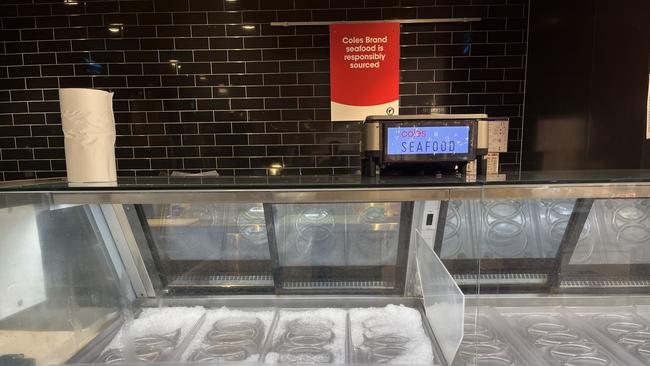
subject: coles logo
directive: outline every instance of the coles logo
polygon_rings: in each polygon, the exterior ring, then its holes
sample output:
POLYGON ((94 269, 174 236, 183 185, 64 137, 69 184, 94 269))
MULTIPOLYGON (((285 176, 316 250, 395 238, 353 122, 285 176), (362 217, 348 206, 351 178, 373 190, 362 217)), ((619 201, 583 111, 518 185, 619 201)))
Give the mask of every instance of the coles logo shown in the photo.
POLYGON ((416 137, 414 138, 422 137, 426 137, 426 131, 416 130, 418 129, 414 129, 412 130, 402 131, 400 134, 401 137, 406 138, 411 138, 416 137))

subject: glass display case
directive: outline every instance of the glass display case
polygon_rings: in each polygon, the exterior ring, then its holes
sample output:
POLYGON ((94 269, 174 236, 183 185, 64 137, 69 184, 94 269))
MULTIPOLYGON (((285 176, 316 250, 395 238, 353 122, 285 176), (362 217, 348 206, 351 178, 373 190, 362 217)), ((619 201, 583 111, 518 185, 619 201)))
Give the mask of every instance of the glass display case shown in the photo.
POLYGON ((72 186, 57 180, 3 183, 0 189, 0 364, 5 365, 225 362, 315 364, 503 365, 650 365, 650 174, 639 172, 575 173, 468 178, 422 177, 364 178, 356 176, 314 177, 142 178, 123 179, 114 187, 72 186))

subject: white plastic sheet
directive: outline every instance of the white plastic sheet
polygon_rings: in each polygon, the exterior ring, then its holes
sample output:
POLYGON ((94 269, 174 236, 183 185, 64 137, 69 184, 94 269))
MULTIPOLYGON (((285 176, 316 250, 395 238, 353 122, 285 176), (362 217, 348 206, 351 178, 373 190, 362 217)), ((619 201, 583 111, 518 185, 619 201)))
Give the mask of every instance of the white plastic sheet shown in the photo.
POLYGON ((115 124, 112 106, 113 93, 98 90, 71 88, 69 89, 60 89, 59 94, 65 145, 65 151, 68 182, 73 183, 88 183, 113 182, 117 181, 115 157, 115 124))

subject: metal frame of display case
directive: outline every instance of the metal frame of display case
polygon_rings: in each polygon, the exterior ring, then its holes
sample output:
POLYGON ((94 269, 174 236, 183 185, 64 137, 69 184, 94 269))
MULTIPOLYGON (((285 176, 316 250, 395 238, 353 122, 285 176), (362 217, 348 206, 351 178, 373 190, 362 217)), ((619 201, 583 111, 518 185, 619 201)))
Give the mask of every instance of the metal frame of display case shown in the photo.
MULTIPOLYGON (((71 187, 58 191, 31 188, 29 192, 49 194, 53 204, 118 204, 181 202, 191 203, 208 201, 230 203, 251 202, 262 202, 267 204, 280 203, 347 202, 399 202, 429 200, 440 200, 443 206, 450 200, 546 199, 577 198, 581 200, 619 198, 650 197, 650 181, 630 182, 582 183, 502 184, 496 182, 467 183, 457 186, 436 185, 432 186, 411 186, 405 187, 400 184, 380 186, 358 187, 337 187, 335 182, 333 187, 315 187, 306 182, 307 188, 261 188, 255 185, 249 189, 237 188, 226 188, 208 189, 199 187, 195 189, 190 186, 186 188, 141 190, 119 188, 71 187)), ((557 258, 526 260, 518 259, 514 261, 507 260, 481 261, 481 269, 485 270, 524 269, 537 269, 538 274, 556 273, 559 269, 564 276, 572 273, 568 260, 575 246, 570 237, 565 237, 562 242, 557 258)), ((549 276, 531 276, 519 279, 523 285, 560 288, 561 281, 557 275, 549 276)), ((27 182, 7 182, 0 184, 0 192, 7 193, 18 192, 27 182)), ((646 267, 638 264, 619 269, 621 274, 627 274, 626 269, 643 276, 648 275, 646 267)), ((606 267, 608 271, 617 269, 611 266, 601 267, 591 265, 582 267, 596 274, 606 267)), ((476 260, 467 260, 466 263, 458 262, 459 268, 468 269, 477 268, 476 260)), ((45 183, 61 183, 60 178, 41 181, 45 183)), ((441 209, 441 219, 446 211, 441 209)), ((577 226, 572 231, 581 229, 577 226)), ((505 289, 502 283, 501 290, 505 289)))
MULTIPOLYGON (((544 198, 548 199, 571 198, 621 198, 650 197, 650 182, 616 183, 604 184, 600 183, 550 184, 502 184, 450 186, 411 186, 352 188, 327 187, 315 188, 256 188, 247 189, 235 188, 231 189, 225 188, 210 189, 200 188, 136 190, 126 189, 107 189, 98 190, 91 187, 80 190, 53 191, 47 189, 29 191, 35 193, 46 193, 52 195, 53 203, 79 204, 96 203, 129 204, 135 203, 196 202, 252 203, 256 202, 273 203, 350 202, 393 202, 431 200, 454 200, 481 199, 527 199, 544 198)), ((0 190, 3 194, 13 192, 8 190, 0 190)))
MULTIPOLYGON (((91 213, 102 220, 118 251, 126 256, 135 252, 146 253, 150 247, 142 247, 136 236, 148 236, 146 228, 139 233, 137 227, 137 205, 145 203, 194 202, 261 202, 266 205, 279 203, 362 202, 411 202, 426 200, 438 200, 444 202, 451 200, 473 200, 578 198, 555 259, 545 285, 553 292, 588 292, 592 294, 599 288, 586 281, 583 289, 564 288, 563 283, 579 275, 621 274, 650 278, 650 270, 647 265, 571 265, 570 259, 594 200, 614 198, 650 198, 650 182, 633 183, 605 183, 518 185, 504 184, 499 185, 447 186, 340 188, 299 188, 285 189, 277 188, 229 189, 164 189, 148 191, 134 189, 126 190, 114 188, 75 188, 59 191, 40 189, 25 190, 8 188, 12 184, 0 184, 1 206, 10 206, 15 201, 20 202, 23 194, 41 194, 52 205, 89 204, 91 213), (132 206, 133 210, 123 208, 132 206)), ((292 297, 269 295, 176 297, 160 292, 168 284, 163 277, 158 282, 152 274, 155 269, 155 253, 150 255, 135 256, 133 261, 123 263, 131 283, 137 285, 135 305, 139 306, 180 305, 185 304, 215 306, 219 305, 246 306, 265 304, 276 306, 288 305, 295 307, 324 306, 377 306, 381 304, 401 304, 422 307, 421 299, 402 285, 397 291, 376 296, 356 296, 357 291, 329 293, 323 292, 308 296, 299 292, 292 297)), ((516 305, 517 297, 495 297, 494 302, 507 301, 509 305, 516 305)), ((490 303, 490 294, 482 294, 475 299, 485 304, 490 303)), ((412 274, 412 262, 406 261, 403 268, 406 275, 412 274)), ((403 231, 410 235, 413 227, 400 224, 400 238, 403 231)), ((110 338, 109 331, 115 331, 117 322, 106 328, 105 336, 110 338)), ((546 301, 520 297, 527 304, 546 301)), ((528 261, 517 260, 520 267, 527 268, 528 261)), ((487 264, 484 260, 473 260, 476 266, 487 264)), ((615 293, 616 287, 603 287, 609 293, 615 293)), ((570 302, 571 297, 563 297, 561 304, 570 302)), ((107 338, 100 335, 96 342, 104 342, 107 338)), ((650 285, 638 287, 646 293, 650 285)), ((576 296, 576 303, 588 301, 576 296)), ((286 274, 275 273, 281 281, 286 274)), ((499 262, 495 266, 504 265, 511 262, 499 262)), ((608 299, 615 303, 617 299, 608 299)), ((433 333, 428 329, 433 340, 433 333)))

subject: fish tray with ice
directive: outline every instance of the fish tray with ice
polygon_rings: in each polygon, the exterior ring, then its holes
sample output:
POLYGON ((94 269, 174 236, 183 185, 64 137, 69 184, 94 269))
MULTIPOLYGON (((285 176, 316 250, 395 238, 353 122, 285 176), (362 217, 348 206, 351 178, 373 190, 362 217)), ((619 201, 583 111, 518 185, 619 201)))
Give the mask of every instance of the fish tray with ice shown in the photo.
POLYGON ((261 355, 263 346, 268 333, 271 328, 275 313, 274 309, 233 309, 225 307, 207 310, 205 320, 181 356, 181 361, 202 362, 247 361, 258 361, 261 355))
POLYGON ((278 321, 273 335, 269 352, 264 356, 264 361, 270 363, 297 363, 302 364, 307 363, 311 364, 320 363, 345 363, 346 357, 346 320, 347 312, 342 309, 325 308, 321 309, 298 310, 286 309, 279 312, 278 321))
POLYGON ((401 305, 388 305, 382 308, 357 308, 349 310, 352 349, 354 353, 353 358, 353 363, 421 364, 433 364, 435 360, 431 340, 427 334, 424 327, 421 314, 418 310, 401 305))
POLYGON ((103 351, 95 362, 109 364, 127 362, 160 362, 169 361, 178 348, 204 314, 204 307, 166 307, 162 308, 144 308, 135 319, 126 321, 113 339, 103 351))

